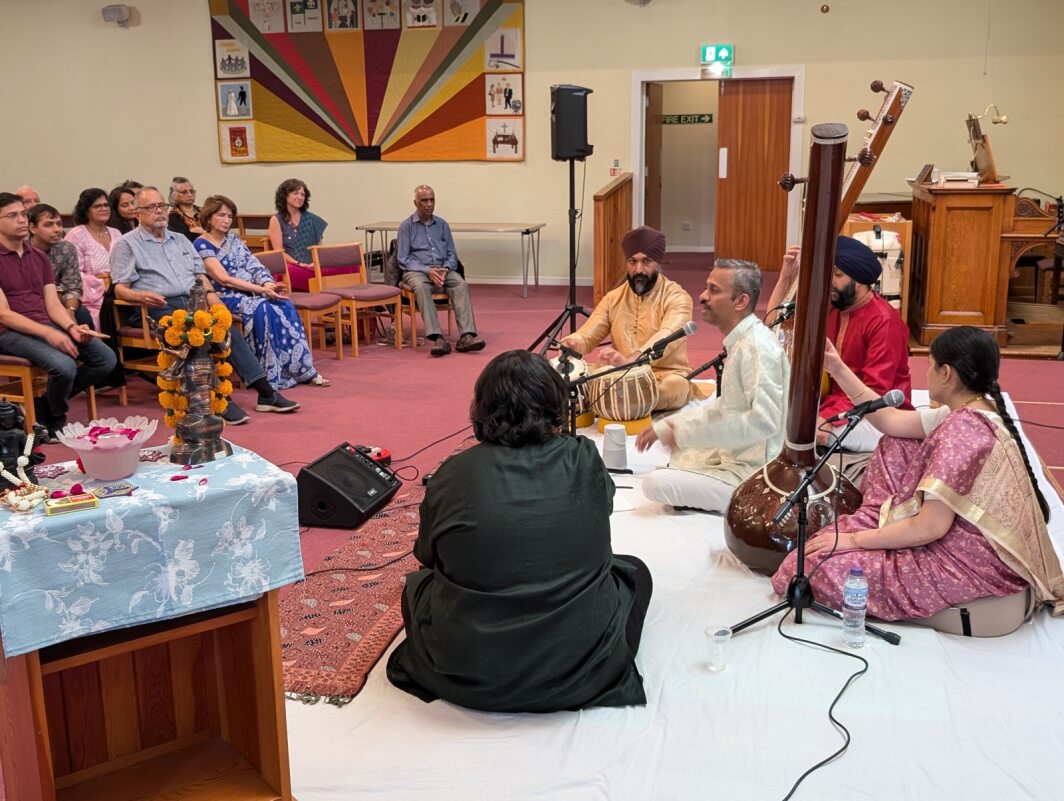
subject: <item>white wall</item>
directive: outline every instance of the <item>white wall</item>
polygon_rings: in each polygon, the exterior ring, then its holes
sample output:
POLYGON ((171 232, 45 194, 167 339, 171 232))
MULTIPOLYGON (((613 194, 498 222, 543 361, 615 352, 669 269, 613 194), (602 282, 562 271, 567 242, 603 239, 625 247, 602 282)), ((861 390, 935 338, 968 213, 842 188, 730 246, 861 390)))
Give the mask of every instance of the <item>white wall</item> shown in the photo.
POLYGON ((668 82, 663 85, 663 114, 713 114, 713 122, 708 124, 669 124, 662 127, 662 226, 671 250, 711 250, 713 245, 717 172, 718 82, 708 80, 668 82))
MULTIPOLYGON (((733 42, 740 65, 803 64, 806 69, 806 117, 812 122, 846 120, 856 141, 861 128, 852 115, 858 106, 878 107, 866 86, 871 78, 908 80, 917 91, 868 187, 869 191, 905 191, 904 179, 929 160, 945 168, 964 168, 968 158, 963 119, 993 101, 1011 118, 1008 127, 990 129, 997 163, 1013 184, 1064 192, 1064 160, 1059 157, 1058 139, 1064 115, 1055 86, 1064 69, 1064 3, 1059 0, 935 0, 896 0, 891 4, 831 3, 830 14, 820 14, 820 0, 655 0, 643 8, 618 0, 528 0, 526 30, 527 161, 517 164, 466 163, 221 165, 218 158, 209 18, 206 0, 133 0, 142 22, 127 31, 99 20, 100 0, 0 0, 0 51, 5 57, 5 78, 0 85, 6 125, 0 147, 0 184, 12 187, 28 181, 57 206, 71 208, 79 190, 90 185, 110 186, 127 176, 163 184, 176 174, 189 175, 203 193, 225 191, 246 211, 268 210, 278 181, 300 175, 313 188, 313 207, 331 222, 327 241, 351 239, 355 223, 405 214, 411 207, 412 188, 423 181, 435 185, 440 214, 453 220, 524 219, 544 221, 543 273, 563 281, 567 268, 567 166, 549 157, 549 86, 558 82, 589 86, 589 138, 597 150, 587 164, 587 224, 583 226, 580 274, 590 276, 592 245, 591 195, 605 183, 614 157, 629 170, 631 73, 636 70, 695 66, 701 42, 733 42)), ((458 244, 473 277, 518 274, 517 243, 498 239, 463 238, 458 244)))

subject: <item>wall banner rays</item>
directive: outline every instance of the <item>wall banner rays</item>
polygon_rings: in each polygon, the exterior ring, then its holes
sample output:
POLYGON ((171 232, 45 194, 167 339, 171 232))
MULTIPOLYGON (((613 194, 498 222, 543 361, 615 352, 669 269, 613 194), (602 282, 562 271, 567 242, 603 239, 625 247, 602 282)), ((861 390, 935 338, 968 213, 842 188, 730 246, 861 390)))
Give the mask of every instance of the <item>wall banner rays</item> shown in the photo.
POLYGON ((525 151, 524 0, 209 0, 216 84, 211 102, 217 111, 220 155, 223 163, 378 160, 387 161, 523 161, 525 151))

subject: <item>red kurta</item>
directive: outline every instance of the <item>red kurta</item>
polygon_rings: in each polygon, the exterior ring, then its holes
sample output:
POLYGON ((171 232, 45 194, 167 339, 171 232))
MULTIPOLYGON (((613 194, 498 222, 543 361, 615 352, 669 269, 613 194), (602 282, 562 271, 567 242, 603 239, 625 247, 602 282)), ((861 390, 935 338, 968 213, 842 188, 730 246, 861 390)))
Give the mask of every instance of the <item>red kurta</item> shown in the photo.
MULTIPOLYGON (((911 381, 908 358, 908 329, 897 310, 879 295, 873 293, 868 301, 859 307, 842 312, 832 307, 829 315, 827 335, 838 351, 843 361, 869 389, 882 396, 892 389, 899 389, 905 394, 905 402, 901 408, 911 409, 911 381)), ((852 408, 853 404, 832 378, 827 394, 820 401, 819 416, 826 419, 852 408)))

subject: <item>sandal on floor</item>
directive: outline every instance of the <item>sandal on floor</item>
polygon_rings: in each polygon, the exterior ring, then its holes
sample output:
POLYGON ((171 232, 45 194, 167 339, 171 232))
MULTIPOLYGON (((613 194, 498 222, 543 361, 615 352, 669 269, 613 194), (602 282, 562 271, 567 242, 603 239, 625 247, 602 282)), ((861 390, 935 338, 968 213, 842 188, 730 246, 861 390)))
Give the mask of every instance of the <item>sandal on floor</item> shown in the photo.
POLYGON ((322 387, 326 387, 331 386, 331 382, 320 374, 317 374, 309 381, 307 383, 314 386, 322 387))

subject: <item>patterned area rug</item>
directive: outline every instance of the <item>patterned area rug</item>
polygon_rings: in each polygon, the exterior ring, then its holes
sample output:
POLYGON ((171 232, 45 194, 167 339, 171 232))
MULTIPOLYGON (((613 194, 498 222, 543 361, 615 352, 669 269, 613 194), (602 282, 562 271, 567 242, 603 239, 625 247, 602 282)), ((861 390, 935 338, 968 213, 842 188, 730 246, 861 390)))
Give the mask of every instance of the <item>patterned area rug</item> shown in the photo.
MULTIPOLYGON (((323 701, 343 707, 360 692, 369 673, 402 628, 401 595, 407 574, 419 568, 412 551, 418 532, 420 504, 426 489, 419 483, 402 486, 387 508, 364 523, 338 550, 324 559, 322 565, 284 593, 280 601, 281 653, 286 696, 309 704, 323 701)), ((471 447, 476 441, 469 437, 455 452, 471 447)))

